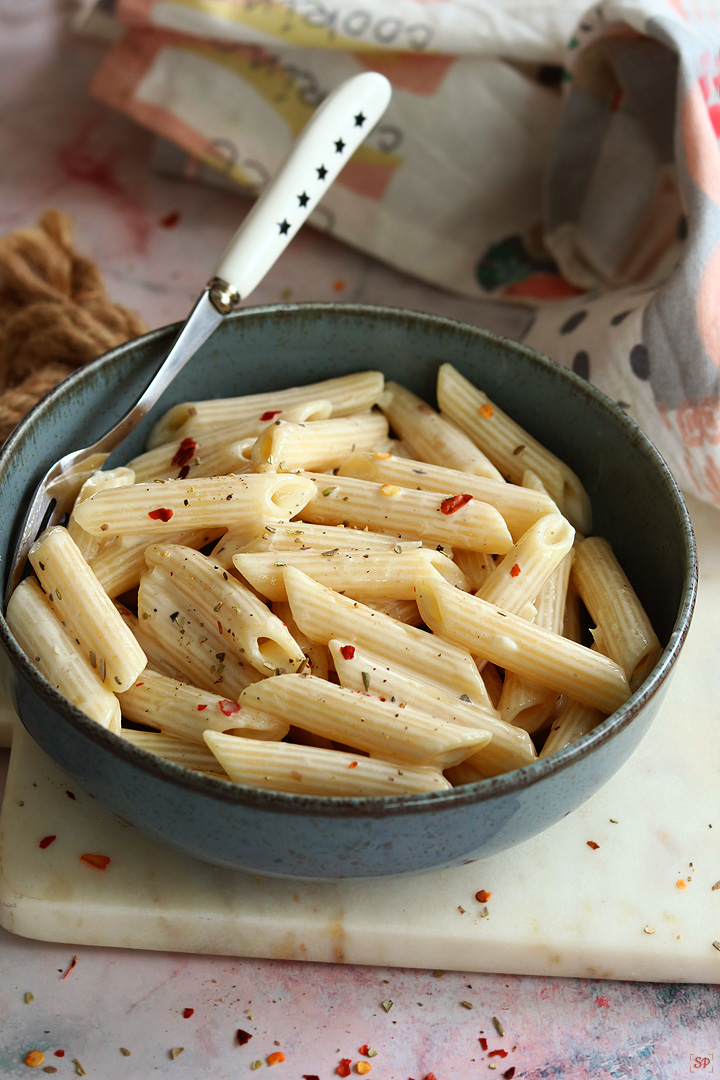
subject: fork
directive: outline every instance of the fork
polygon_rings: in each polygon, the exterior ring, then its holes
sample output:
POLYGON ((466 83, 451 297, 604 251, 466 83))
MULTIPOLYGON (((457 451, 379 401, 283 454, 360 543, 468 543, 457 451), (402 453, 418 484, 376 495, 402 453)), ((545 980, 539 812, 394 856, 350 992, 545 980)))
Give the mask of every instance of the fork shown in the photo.
POLYGON ((274 179, 268 184, 237 231, 200 296, 162 365, 134 405, 108 432, 91 445, 66 454, 49 468, 31 498, 12 553, 7 581, 6 600, 22 578, 29 549, 42 531, 63 521, 70 512, 83 481, 103 465, 110 454, 144 418, 183 367, 220 324, 261 282, 355 151, 382 116, 390 100, 391 90, 388 80, 377 72, 364 72, 345 81, 329 95, 309 120, 274 179))

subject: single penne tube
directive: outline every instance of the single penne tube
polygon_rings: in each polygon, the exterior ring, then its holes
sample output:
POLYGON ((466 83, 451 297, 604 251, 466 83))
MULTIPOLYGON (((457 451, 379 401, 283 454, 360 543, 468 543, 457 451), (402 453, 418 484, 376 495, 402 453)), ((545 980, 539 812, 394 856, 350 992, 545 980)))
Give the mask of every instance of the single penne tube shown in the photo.
POLYGON ((226 640, 218 633, 215 618, 209 623, 200 618, 185 594, 175 586, 174 577, 160 568, 146 571, 141 579, 138 591, 138 620, 134 627, 136 635, 151 661, 153 669, 191 683, 214 694, 224 695, 235 701, 246 686, 262 677, 254 667, 228 648, 226 640))
POLYGON ((386 657, 394 667, 457 695, 466 694, 471 701, 485 700, 485 689, 476 665, 468 652, 423 630, 396 621, 383 613, 341 595, 316 582, 295 568, 287 566, 284 571, 287 596, 296 623, 311 639, 326 644, 334 638, 370 649, 380 658, 386 657))
POLYGON ((662 647, 642 604, 614 554, 611 545, 601 537, 587 537, 576 546, 572 575, 579 594, 601 635, 596 637, 599 647, 622 667, 633 690, 637 688, 659 659, 662 647))
POLYGON ((218 758, 204 745, 163 733, 147 732, 124 728, 120 734, 123 738, 137 747, 165 760, 193 771, 204 773, 217 773, 221 771, 218 767, 218 758))
POLYGON ((252 448, 251 459, 254 468, 261 472, 293 471, 299 469, 322 471, 337 468, 353 450, 371 450, 388 435, 388 422, 381 412, 366 411, 349 416, 305 423, 292 423, 279 419, 269 426, 259 435, 252 448))
POLYGON ((158 729, 163 733, 204 745, 203 732, 207 729, 218 731, 232 731, 245 737, 272 740, 283 739, 288 732, 290 725, 274 717, 256 714, 250 709, 241 707, 239 702, 228 699, 146 668, 130 689, 119 695, 120 708, 126 719, 158 729))
POLYGON ((206 741, 218 761, 234 782, 261 788, 303 795, 345 797, 392 796, 447 790, 451 786, 439 769, 404 765, 331 749, 280 742, 263 747, 256 741, 207 731, 206 741))
POLYGON ((306 672, 327 679, 329 668, 327 647, 323 644, 311 640, 300 628, 295 621, 290 606, 286 601, 276 601, 272 603, 272 611, 285 625, 290 633, 301 649, 308 662, 306 667, 301 666, 297 668, 298 673, 306 672))
POLYGON ((344 523, 353 526, 367 526, 371 529, 410 539, 420 539, 428 545, 447 544, 456 547, 503 554, 512 547, 512 537, 500 512, 488 504, 475 499, 468 493, 440 493, 371 482, 343 476, 328 476, 311 472, 299 474, 315 483, 315 494, 297 513, 301 520, 327 525, 344 523))
POLYGON ((498 562, 493 571, 476 591, 476 595, 494 604, 507 612, 528 617, 526 610, 530 608, 533 618, 537 612, 533 601, 561 562, 572 548, 575 530, 560 513, 546 514, 530 526, 510 551, 498 562))
MULTIPOLYGON (((540 686, 512 672, 506 672, 498 705, 498 710, 503 720, 521 727, 532 734, 543 729, 553 716, 559 696, 556 691, 540 686)), ((561 635, 563 631, 568 582, 574 554, 570 551, 562 560, 536 597, 534 624, 561 635)))
POLYGON ((260 420, 268 413, 267 420, 272 420, 289 408, 321 399, 331 402, 333 416, 344 416, 362 409, 370 408, 378 402, 384 386, 384 377, 381 372, 367 371, 338 377, 310 384, 245 396, 183 403, 173 407, 164 414, 152 429, 148 441, 149 448, 187 436, 203 429, 212 429, 225 424, 236 423, 252 418, 260 420))
POLYGON ((233 653, 250 664, 263 675, 296 670, 305 660, 302 651, 282 622, 248 589, 209 558, 191 548, 170 544, 149 546, 145 553, 147 565, 171 577, 178 592, 182 593, 200 621, 217 629, 220 638, 233 653))
POLYGON ((282 552, 248 553, 235 555, 233 561, 236 568, 254 589, 271 600, 287 600, 283 572, 285 566, 295 566, 313 579, 345 595, 362 600, 402 599, 414 601, 414 589, 418 579, 436 572, 460 589, 467 589, 467 581, 457 566, 446 556, 440 552, 424 548, 412 548, 407 550, 380 552, 344 551, 332 548, 326 552, 291 550, 282 552))
POLYGON ((387 761, 443 767, 457 763, 491 740, 490 734, 483 730, 435 720, 409 705, 404 706, 350 690, 310 675, 283 675, 264 680, 242 692, 240 702, 289 721, 297 726, 387 761))
POLYGON ((127 488, 102 491, 81 503, 75 511, 77 523, 95 536, 114 535, 166 534, 206 527, 243 528, 260 519, 290 520, 316 493, 315 485, 305 478, 292 474, 272 475, 246 474, 137 484, 127 488))
POLYGON ((503 476, 484 452, 462 431, 414 393, 394 382, 387 382, 380 404, 397 436, 412 449, 413 456, 430 463, 494 479, 503 483, 503 476))
MULTIPOLYGON (((340 551, 387 552, 395 549, 399 551, 422 547, 422 540, 402 538, 365 529, 346 527, 342 524, 325 526, 295 520, 287 523, 266 523, 250 537, 247 532, 229 532, 213 552, 213 558, 220 559, 227 570, 228 553, 231 546, 230 566, 234 555, 249 552, 315 551, 320 552, 340 551)), ((447 545, 437 545, 431 549, 444 552, 449 558, 453 558, 453 549, 447 545)))
POLYGON ((349 456, 339 468, 338 474, 379 483, 439 492, 460 491, 469 493, 476 499, 494 506, 501 514, 513 538, 518 539, 531 525, 545 514, 557 512, 557 507, 548 494, 504 482, 417 460, 385 455, 379 452, 356 452, 349 456))
POLYGON ((22 581, 11 594, 6 615, 8 626, 28 658, 46 679, 71 703, 103 727, 118 731, 121 709, 115 694, 102 684, 87 658, 81 652, 72 635, 60 620, 54 608, 36 580, 30 577, 22 581))
POLYGON ((48 598, 77 641, 80 650, 97 672, 99 679, 116 693, 128 689, 146 665, 145 655, 66 529, 56 525, 43 533, 29 551, 28 558, 48 598))
POLYGON ((455 589, 438 576, 418 584, 417 603, 425 623, 437 634, 504 668, 608 713, 620 707, 630 695, 630 689, 622 668, 609 658, 500 609, 487 601, 455 589))
POLYGON ((340 684, 346 688, 398 702, 406 702, 439 722, 450 722, 471 728, 478 728, 490 732, 492 739, 486 746, 471 755, 481 757, 485 776, 497 775, 531 763, 538 757, 529 734, 502 721, 490 704, 489 700, 473 705, 410 677, 381 662, 368 651, 343 645, 338 641, 331 641, 329 647, 340 684))
MULTIPOLYGON (((122 536, 114 536, 100 542, 97 552, 89 561, 90 566, 107 595, 114 599, 136 588, 142 575, 146 571, 145 551, 148 546, 166 538, 159 538, 155 535, 142 535, 138 537, 122 536)), ((175 534, 171 542, 199 549, 216 539, 222 534, 222 530, 214 529, 201 529, 175 534)))
MULTIPOLYGON (((205 430, 195 438, 188 436, 159 445, 134 458, 128 464, 136 473, 136 482, 145 482, 157 479, 176 478, 199 475, 222 475, 249 465, 249 451, 262 431, 274 422, 275 412, 264 417, 255 416, 239 422, 215 426, 205 430), (235 467, 220 467, 233 462, 235 467)), ((283 419, 295 422, 326 419, 332 414, 332 402, 325 400, 315 400, 281 412, 283 419)))
POLYGON ((571 744, 583 735, 593 730, 605 717, 605 713, 572 699, 565 699, 562 704, 551 726, 550 731, 538 757, 543 759, 571 744))
MULTIPOLYGON (((99 470, 91 475, 83 484, 75 501, 75 506, 99 491, 111 487, 126 487, 135 483, 135 475, 131 468, 119 467, 105 471, 99 470)), ((75 542, 84 558, 88 561, 96 552, 100 543, 97 537, 94 537, 77 525, 73 509, 68 519, 67 528, 70 535, 75 542)))
POLYGON ((532 470, 540 479, 560 510, 580 532, 586 533, 590 530, 591 514, 589 498, 580 480, 572 470, 505 413, 450 364, 444 363, 439 368, 437 382, 437 397, 441 413, 463 430, 490 458, 505 477, 519 485, 526 470, 532 470))

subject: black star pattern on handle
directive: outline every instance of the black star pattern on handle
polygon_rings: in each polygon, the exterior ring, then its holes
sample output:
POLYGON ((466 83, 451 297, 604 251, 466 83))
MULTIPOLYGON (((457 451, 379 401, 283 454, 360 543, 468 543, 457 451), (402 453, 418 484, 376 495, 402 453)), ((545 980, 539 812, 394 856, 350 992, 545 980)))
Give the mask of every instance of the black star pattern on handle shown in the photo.
POLYGON ((306 192, 304 192, 297 196, 300 207, 306 207, 309 202, 309 197, 306 192))
POLYGON ((318 179, 323 180, 327 177, 327 171, 328 171, 324 165, 319 166, 321 167, 316 168, 317 176, 318 174, 318 179))
POLYGON ((285 219, 280 223, 278 223, 279 231, 280 235, 288 235, 290 228, 290 223, 285 219))
POLYGON ((365 115, 361 112, 360 112, 354 116, 355 126, 362 128, 366 120, 365 115))
POLYGON ((345 148, 345 142, 340 138, 334 142, 336 154, 337 153, 341 154, 345 148))

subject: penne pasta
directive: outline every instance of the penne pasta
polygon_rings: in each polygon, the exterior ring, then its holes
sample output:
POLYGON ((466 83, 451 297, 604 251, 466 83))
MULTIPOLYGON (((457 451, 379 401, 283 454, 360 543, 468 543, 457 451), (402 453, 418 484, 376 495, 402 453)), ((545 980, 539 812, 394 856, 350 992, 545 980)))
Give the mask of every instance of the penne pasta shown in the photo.
POLYGON ((280 740, 288 734, 289 724, 275 718, 256 714, 250 709, 241 707, 238 702, 228 699, 146 668, 131 688, 118 697, 124 719, 159 729, 163 733, 204 745, 203 732, 207 729, 219 731, 232 731, 245 737, 267 740, 280 740))
POLYGON ((662 649, 648 617, 630 582, 618 562, 609 543, 600 537, 589 537, 578 544, 573 565, 573 578, 579 594, 597 627, 595 634, 598 647, 622 667, 633 690, 637 688, 659 659, 662 649))
POLYGON ((478 670, 469 653, 420 629, 397 622, 386 615, 328 589, 293 567, 285 567, 284 572, 287 596, 296 623, 311 639, 326 644, 333 638, 372 650, 380 659, 385 658, 400 670, 458 696, 466 694, 470 701, 485 700, 485 689, 478 670))
POLYGON ((120 734, 123 738, 137 747, 169 762, 197 772, 215 774, 219 772, 217 758, 208 747, 173 736, 124 728, 120 734))
MULTIPOLYGON (((75 501, 75 507, 97 492, 106 488, 117 487, 126 487, 135 483, 135 475, 131 468, 120 467, 105 472, 99 470, 91 475, 83 484, 75 501)), ((98 549, 100 541, 88 533, 76 523, 74 508, 69 517, 67 528, 69 533, 83 556, 88 562, 98 549)))
POLYGON ((20 582, 13 592, 8 603, 6 618, 11 631, 30 660, 51 685, 71 703, 100 725, 114 731, 120 730, 120 707, 114 693, 102 683, 97 673, 58 616, 55 609, 36 580, 28 578, 20 582))
POLYGON ((573 471, 506 414, 450 364, 444 363, 439 367, 437 383, 437 396, 441 414, 451 420, 473 440, 495 464, 504 476, 516 484, 521 483, 525 472, 529 469, 536 474, 560 510, 580 532, 586 533, 590 531, 591 514, 588 496, 580 480, 573 471))
POLYGON ((251 452, 251 460, 255 469, 262 472, 293 471, 299 469, 323 471, 337 468, 354 449, 371 450, 388 436, 388 422, 381 413, 368 411, 350 416, 298 424, 279 419, 267 427, 254 443, 251 452))
POLYGON ((245 396, 184 403, 172 407, 153 427, 148 440, 149 448, 223 425, 251 419, 271 421, 288 409, 320 399, 332 402, 332 416, 344 416, 362 409, 370 408, 378 402, 384 386, 384 378, 381 372, 365 371, 310 384, 245 396))
POLYGON ((251 664, 262 676, 296 670, 305 660, 302 651, 282 622, 249 590, 210 559, 193 549, 177 545, 153 545, 147 548, 145 555, 147 565, 171 579, 177 591, 183 594, 195 615, 206 627, 216 627, 220 639, 236 656, 251 664))
POLYGON ((457 566, 442 553, 426 548, 401 549, 379 552, 346 551, 331 549, 325 552, 292 550, 280 552, 236 554, 232 561, 241 575, 261 594, 271 600, 287 600, 283 572, 285 566, 295 566, 314 580, 355 599, 372 601, 386 599, 414 600, 416 582, 422 577, 437 573, 458 588, 467 589, 467 581, 457 566))
POLYGON ((289 792, 294 794, 344 797, 393 796, 446 790, 451 786, 440 770, 434 768, 403 765, 350 753, 287 743, 274 743, 265 748, 254 741, 207 731, 206 742, 224 769, 235 782, 272 790, 289 792))
POLYGON ((494 506, 501 514, 513 538, 517 539, 543 515, 557 511, 557 507, 547 493, 541 493, 515 485, 458 470, 431 464, 417 460, 387 456, 377 452, 355 452, 339 467, 338 474, 378 483, 438 492, 459 491, 471 494, 477 500, 494 506))
POLYGON ((129 688, 146 665, 145 654, 106 594, 67 530, 61 526, 55 526, 42 534, 29 551, 28 558, 50 602, 77 641, 79 649, 97 671, 99 679, 116 693, 129 688))
POLYGON ((543 759, 557 752, 591 731, 605 718, 605 713, 574 700, 565 699, 551 727, 550 731, 539 755, 543 759))
POLYGON ((263 519, 286 521, 296 514, 315 493, 315 486, 308 480, 292 474, 274 475, 247 474, 238 476, 213 477, 138 484, 128 488, 101 491, 78 505, 75 512, 76 522, 85 530, 96 536, 113 535, 167 534, 200 528, 242 528, 263 519))
POLYGON ((504 482, 503 476, 488 457, 465 433, 438 413, 419 397, 407 389, 393 382, 387 382, 380 404, 396 434, 411 450, 413 456, 427 462, 504 482))
POLYGON ((417 602, 425 623, 437 634, 508 670, 608 713, 620 707, 630 695, 630 689, 622 669, 608 658, 499 609, 489 602, 454 589, 438 577, 424 581, 418 587, 417 602))
MULTIPOLYGON (((107 595, 113 599, 136 588, 147 567, 145 553, 147 547, 153 543, 165 541, 166 537, 142 535, 138 537, 122 536, 114 536, 100 542, 97 552, 89 561, 90 566, 107 595)), ((201 529, 175 534, 171 542, 198 549, 201 548, 222 535, 222 530, 214 529, 201 529)))
POLYGON ((285 675, 265 680, 244 690, 239 701, 318 735, 323 736, 384 760, 417 765, 448 766, 459 762, 490 741, 491 735, 480 728, 439 721, 409 705, 382 700, 338 686, 310 675, 285 675))
POLYGON ((499 511, 488 504, 474 499, 467 493, 439 493, 370 482, 343 476, 328 476, 307 472, 300 475, 314 482, 315 492, 298 514, 301 520, 324 525, 344 524, 357 527, 364 527, 410 539, 419 539, 430 545, 438 544, 502 554, 512 548, 512 538, 499 511))

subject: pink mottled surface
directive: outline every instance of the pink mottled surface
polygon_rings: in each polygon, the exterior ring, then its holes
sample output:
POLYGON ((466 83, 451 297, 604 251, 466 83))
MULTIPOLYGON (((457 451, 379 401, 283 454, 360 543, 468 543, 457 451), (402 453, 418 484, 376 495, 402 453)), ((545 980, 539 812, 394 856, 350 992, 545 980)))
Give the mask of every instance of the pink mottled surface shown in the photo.
MULTIPOLYGON (((22 1061, 29 1050, 41 1049, 59 1077, 77 1075, 76 1058, 90 1078, 141 1080, 152 1076, 233 1078, 249 1075, 251 1062, 260 1060, 265 1071, 267 1055, 281 1049, 287 1060, 273 1067, 276 1078, 330 1080, 343 1057, 361 1061, 360 1046, 375 1047, 371 1078, 393 1080, 501 1077, 514 1066, 516 1078, 659 1080, 720 1072, 720 1011, 717 987, 637 984, 397 970, 191 956, 78 947, 77 964, 64 979, 74 953, 69 946, 30 942, 0 930, 0 1076, 31 1076, 22 1061), (478 1038, 488 1039, 488 1052, 503 1049, 508 1055, 488 1057, 478 1038), (238 1028, 253 1035, 245 1046, 237 1045, 238 1028), (492 1017, 499 1018, 507 1034, 499 1036, 492 1017), (170 1048, 185 1048, 174 1061, 170 1048)), ((102 266, 114 298, 139 310, 153 327, 182 318, 249 205, 240 197, 156 176, 151 168, 152 137, 88 98, 86 88, 104 53, 102 44, 74 39, 69 28, 76 6, 57 0, 0 0, 0 233, 34 221, 46 206, 59 206, 75 215, 78 245, 102 266)), ((382 267, 307 229, 252 298, 254 303, 312 299, 365 301, 434 311, 511 333, 523 323, 511 309, 495 309, 444 294, 382 267)))

